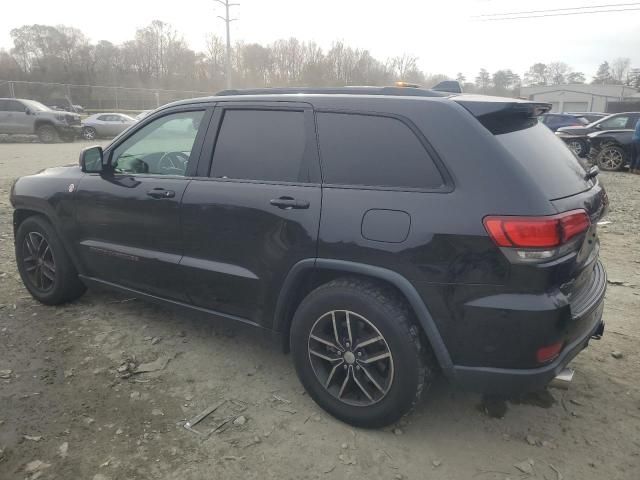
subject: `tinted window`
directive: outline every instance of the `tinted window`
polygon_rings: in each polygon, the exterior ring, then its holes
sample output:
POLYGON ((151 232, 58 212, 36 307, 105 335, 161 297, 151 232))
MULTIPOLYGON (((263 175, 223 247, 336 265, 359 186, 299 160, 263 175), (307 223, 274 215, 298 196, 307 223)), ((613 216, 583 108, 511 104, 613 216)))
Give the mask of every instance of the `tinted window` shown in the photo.
POLYGON ((306 143, 304 120, 304 113, 299 111, 249 110, 227 110, 224 115, 215 147, 211 176, 221 178, 294 182, 309 180, 303 162, 306 143))
POLYGON ((5 100, 4 103, 3 110, 5 111, 18 112, 24 112, 27 110, 26 109, 25 105, 18 101, 12 100, 5 100))
POLYGON ((444 184, 441 175, 419 139, 406 124, 395 118, 357 114, 318 113, 317 118, 324 182, 332 184, 420 188, 434 188, 444 184))
POLYGON ((97 120, 102 121, 111 121, 111 116, 109 115, 102 115, 98 117, 97 120))
POLYGON ((509 151, 515 160, 520 163, 546 194, 549 199, 556 199, 576 194, 589 189, 590 185, 584 178, 585 172, 574 155, 561 140, 556 137, 549 129, 537 123, 535 126, 514 132, 496 135, 496 139, 509 151))
POLYGON ((167 175, 185 175, 190 159, 191 153, 204 111, 171 114, 157 119, 138 130, 115 149, 112 156, 112 163, 117 173, 129 173, 167 175))

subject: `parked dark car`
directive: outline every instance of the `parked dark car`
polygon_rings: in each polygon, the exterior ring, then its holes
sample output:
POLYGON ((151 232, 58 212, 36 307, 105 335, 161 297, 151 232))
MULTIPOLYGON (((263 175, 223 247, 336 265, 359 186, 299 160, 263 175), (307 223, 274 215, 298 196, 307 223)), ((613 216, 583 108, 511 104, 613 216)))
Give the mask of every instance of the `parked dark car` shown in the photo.
POLYGON ((628 112, 610 115, 583 127, 562 127, 557 130, 556 135, 563 140, 574 153, 581 157, 587 157, 589 154, 589 141, 587 137, 591 133, 610 130, 633 129, 640 118, 640 112, 628 112))
POLYGON ((566 365, 603 329, 602 315, 607 276, 598 258, 597 222, 605 215, 608 199, 593 170, 586 173, 573 154, 536 117, 550 106, 527 101, 391 87, 352 88, 227 91, 224 95, 178 102, 154 111, 107 146, 84 149, 78 166, 59 167, 18 179, 11 189, 17 265, 26 288, 40 302, 52 305, 77 299, 88 285, 111 287, 139 297, 260 328, 281 338, 284 351, 291 351, 297 374, 312 398, 332 415, 355 426, 376 427, 394 422, 413 407, 439 371, 458 386, 484 392, 511 393, 542 389, 555 378, 571 379, 566 365))
POLYGON ((589 122, 585 118, 571 114, 555 113, 547 113, 539 117, 540 122, 541 122, 551 130, 555 132, 558 128, 570 126, 586 126, 589 122))
POLYGON ((627 129, 625 130, 616 130, 596 132, 588 135, 590 149, 589 160, 603 170, 612 171, 621 170, 629 164, 634 153, 633 138, 634 130, 627 129))

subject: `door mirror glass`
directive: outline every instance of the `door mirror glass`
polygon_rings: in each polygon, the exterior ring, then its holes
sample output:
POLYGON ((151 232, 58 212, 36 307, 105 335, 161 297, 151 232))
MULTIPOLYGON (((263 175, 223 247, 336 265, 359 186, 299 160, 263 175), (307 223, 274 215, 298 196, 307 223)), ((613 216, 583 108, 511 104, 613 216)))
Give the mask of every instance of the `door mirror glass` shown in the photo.
POLYGON ((90 147, 83 150, 80 155, 80 165, 83 172, 88 173, 99 173, 103 171, 103 151, 101 146, 93 146, 95 147, 90 147))

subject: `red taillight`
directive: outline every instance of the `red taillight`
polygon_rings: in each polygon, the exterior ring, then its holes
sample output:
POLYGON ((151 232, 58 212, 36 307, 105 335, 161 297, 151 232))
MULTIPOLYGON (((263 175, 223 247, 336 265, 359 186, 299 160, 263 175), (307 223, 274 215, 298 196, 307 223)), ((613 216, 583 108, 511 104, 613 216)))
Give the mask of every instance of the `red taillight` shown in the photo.
POLYGON ((484 222, 485 227, 490 236, 497 245, 501 247, 540 248, 551 248, 560 246, 588 229, 590 225, 589 218, 584 210, 575 210, 552 216, 536 217, 523 217, 493 216, 485 217, 484 222))
POLYGON ((546 363, 556 358, 559 354, 563 346, 563 342, 558 342, 551 345, 539 348, 536 352, 536 359, 538 363, 546 363))

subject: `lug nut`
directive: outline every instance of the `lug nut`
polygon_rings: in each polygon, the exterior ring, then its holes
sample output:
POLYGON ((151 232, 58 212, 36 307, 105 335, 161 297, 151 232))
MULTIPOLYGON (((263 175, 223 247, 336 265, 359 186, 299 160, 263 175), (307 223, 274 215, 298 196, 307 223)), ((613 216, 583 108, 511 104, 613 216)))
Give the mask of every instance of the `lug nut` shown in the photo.
POLYGON ((357 354, 360 358, 362 356, 362 352, 360 351, 358 351, 357 354))

